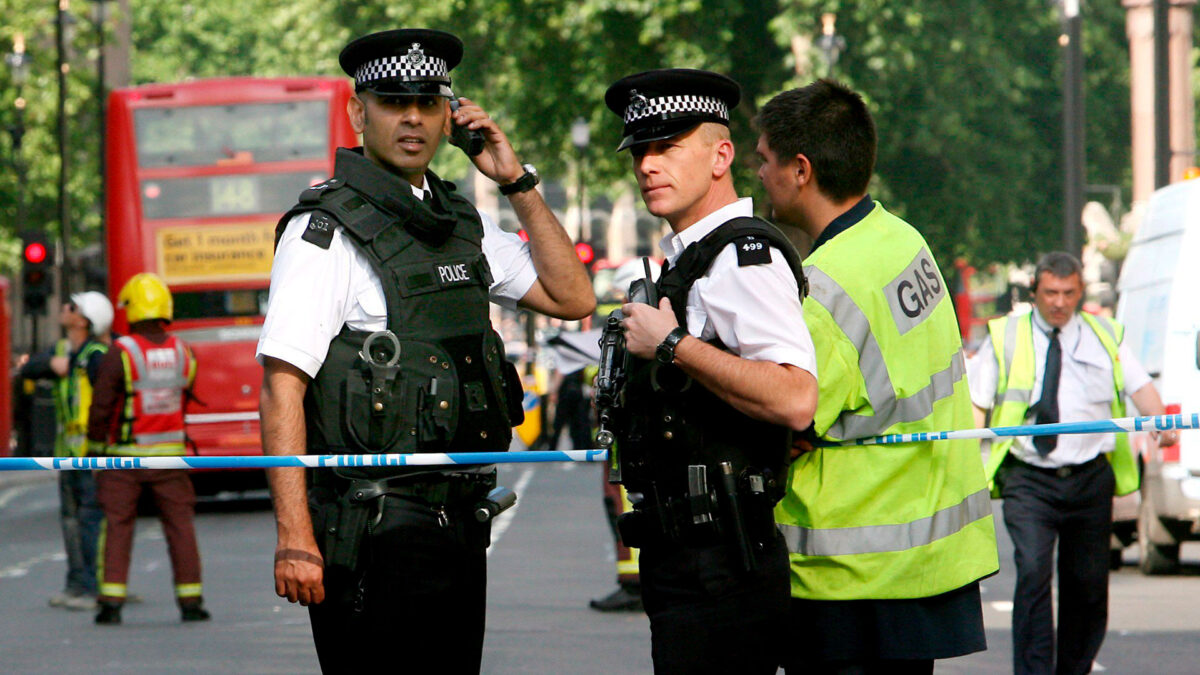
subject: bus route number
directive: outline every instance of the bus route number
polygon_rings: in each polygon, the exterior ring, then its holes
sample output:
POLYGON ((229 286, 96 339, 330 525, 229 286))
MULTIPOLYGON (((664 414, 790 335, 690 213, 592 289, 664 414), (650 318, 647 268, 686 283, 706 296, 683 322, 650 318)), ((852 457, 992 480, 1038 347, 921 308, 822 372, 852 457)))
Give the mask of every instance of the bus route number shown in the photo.
POLYGON ((210 184, 210 190, 212 209, 213 214, 229 214, 252 213, 259 211, 258 196, 254 179, 249 176, 231 176, 227 177, 214 177, 210 184))

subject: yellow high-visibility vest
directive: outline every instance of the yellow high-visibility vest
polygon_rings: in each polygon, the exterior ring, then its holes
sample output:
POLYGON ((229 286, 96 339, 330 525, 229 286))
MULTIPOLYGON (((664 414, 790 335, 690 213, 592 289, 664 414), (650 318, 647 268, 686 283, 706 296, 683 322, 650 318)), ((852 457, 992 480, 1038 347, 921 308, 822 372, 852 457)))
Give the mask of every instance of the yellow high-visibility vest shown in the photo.
MULTIPOLYGON (((993 319, 988 323, 989 335, 998 366, 997 388, 989 422, 993 427, 1024 425, 1033 398, 1036 369, 1031 310, 993 319)), ((1080 313, 1081 320, 1096 334, 1112 363, 1113 391, 1110 407, 1113 419, 1125 417, 1123 372, 1119 360, 1119 350, 1124 334, 1124 327, 1111 319, 1080 313)), ((1117 433, 1115 450, 1106 455, 1113 468, 1116 484, 1115 493, 1120 496, 1138 490, 1140 480, 1136 463, 1126 433, 1117 433)), ((999 497, 999 488, 994 478, 1016 439, 1009 437, 992 442, 986 467, 986 476, 993 496, 999 497)))
MULTIPOLYGON (((994 521, 977 440, 956 440, 905 444, 820 448, 797 457, 788 471, 788 491, 776 509, 776 519, 790 547, 792 597, 821 600, 929 598, 964 586, 999 570, 994 521)), ((973 427, 973 417, 965 375, 965 362, 950 293, 923 238, 915 229, 876 204, 870 214, 817 249, 804 263, 811 290, 803 310, 817 353, 819 398, 813 426, 823 440, 838 441, 880 435, 973 427)))

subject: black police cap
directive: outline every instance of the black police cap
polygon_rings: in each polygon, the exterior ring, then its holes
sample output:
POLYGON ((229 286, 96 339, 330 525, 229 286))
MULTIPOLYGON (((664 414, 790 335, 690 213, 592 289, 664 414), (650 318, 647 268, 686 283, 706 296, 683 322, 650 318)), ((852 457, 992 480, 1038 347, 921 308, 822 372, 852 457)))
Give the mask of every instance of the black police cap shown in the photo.
POLYGON ((428 29, 396 29, 368 34, 349 43, 339 55, 339 62, 343 70, 355 80, 356 90, 366 90, 385 95, 426 95, 451 96, 449 71, 461 61, 464 47, 460 39, 447 32, 428 29))
POLYGON ((605 95, 606 106, 624 119, 624 137, 617 152, 638 144, 674 137, 706 122, 729 125, 729 113, 740 101, 740 87, 734 80, 714 72, 690 69, 659 69, 627 76, 610 86, 605 95))

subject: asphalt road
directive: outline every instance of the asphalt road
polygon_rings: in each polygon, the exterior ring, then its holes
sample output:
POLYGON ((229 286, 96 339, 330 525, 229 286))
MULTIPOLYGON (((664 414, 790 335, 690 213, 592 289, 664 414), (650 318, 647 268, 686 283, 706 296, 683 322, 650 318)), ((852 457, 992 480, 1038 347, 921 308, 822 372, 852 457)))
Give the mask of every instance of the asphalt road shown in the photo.
MULTIPOLYGON (((159 524, 153 517, 139 520, 130 587, 144 602, 127 606, 122 627, 95 627, 90 613, 48 608, 45 600, 60 588, 65 570, 57 521, 57 492, 50 474, 0 475, 0 673, 317 673, 305 611, 274 596, 270 561, 275 537, 266 499, 208 504, 196 519, 204 567, 205 595, 214 620, 201 624, 181 625, 173 601, 169 566, 159 524)), ((528 465, 501 467, 501 481, 519 492, 520 503, 497 525, 490 557, 489 612, 483 671, 490 674, 547 673, 650 673, 648 622, 641 614, 604 615, 587 609, 587 600, 613 590, 615 569, 600 497, 601 468, 587 465, 528 465)), ((1112 577, 1110 629, 1096 668, 1111 673, 1197 673, 1200 665, 1200 545, 1190 544, 1184 548, 1185 572, 1178 577, 1146 578, 1129 565, 1112 577)), ((983 582, 989 651, 938 663, 938 673, 1011 673, 1009 621, 1012 586, 1011 547, 1000 524, 1002 573, 983 582)))

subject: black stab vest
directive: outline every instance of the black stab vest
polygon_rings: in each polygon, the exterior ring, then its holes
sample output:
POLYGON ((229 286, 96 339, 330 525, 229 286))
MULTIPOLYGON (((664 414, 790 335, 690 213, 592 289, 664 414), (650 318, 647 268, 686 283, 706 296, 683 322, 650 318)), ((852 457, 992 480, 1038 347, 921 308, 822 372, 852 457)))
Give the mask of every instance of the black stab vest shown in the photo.
MULTIPOLYGON (((687 466, 704 464, 710 476, 718 476, 720 462, 731 461, 736 474, 760 473, 767 479, 768 491, 773 502, 782 496, 784 467, 792 436, 790 429, 751 418, 733 408, 675 366, 630 356, 629 374, 624 392, 625 433, 620 439, 618 448, 622 482, 630 492, 655 493, 661 498, 681 498, 687 494, 687 466)), ((694 282, 706 273, 720 252, 729 245, 740 247, 739 265, 760 264, 770 261, 752 262, 767 246, 783 253, 795 276, 802 300, 808 291, 799 256, 787 238, 772 225, 757 218, 738 218, 728 221, 685 250, 674 265, 664 270, 657 284, 658 298, 669 297, 680 326, 686 326, 687 295, 694 282)), ((770 312, 773 308, 747 307, 746 311, 770 312)), ((718 337, 709 343, 728 352, 718 337)))
MULTIPOLYGON (((505 358, 503 343, 490 325, 488 291, 492 278, 482 248, 483 225, 475 208, 449 184, 427 171, 424 178, 433 195, 431 204, 414 197, 410 184, 365 159, 358 150, 338 150, 334 178, 303 192, 298 203, 277 225, 276 242, 295 215, 312 211, 305 240, 328 248, 335 224, 367 259, 381 281, 387 308, 387 327, 399 340, 398 368, 391 373, 373 371, 359 355, 370 332, 343 328, 331 343, 325 361, 306 391, 305 408, 309 452, 332 454, 501 451, 509 449, 513 426, 522 420, 520 382, 514 367, 505 358)), ((387 339, 376 339, 371 348, 390 346, 387 339)))

